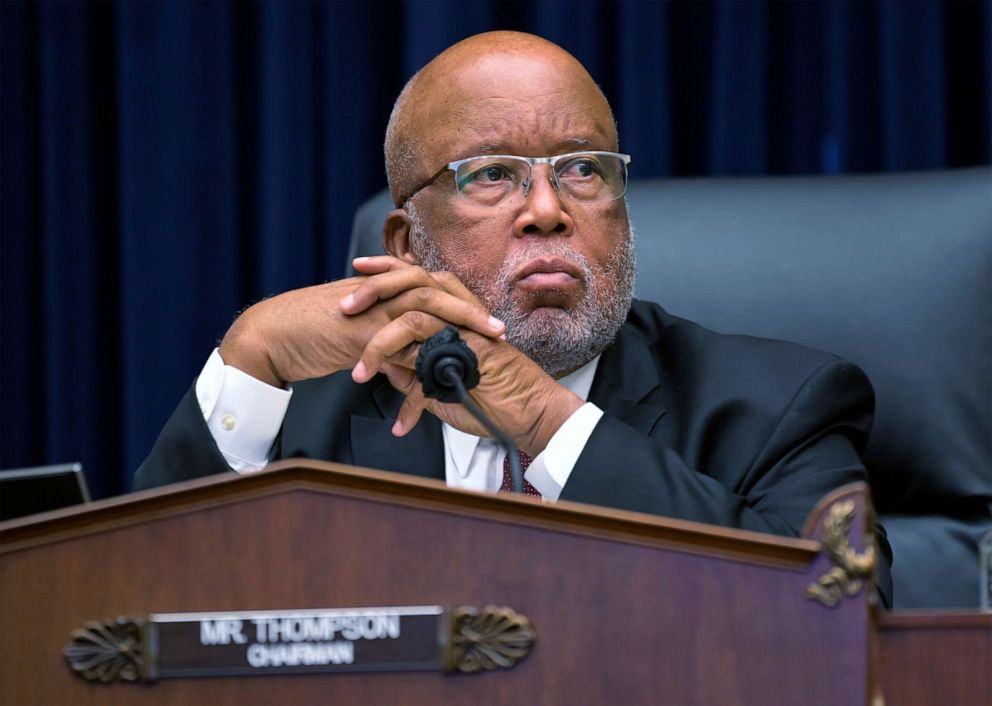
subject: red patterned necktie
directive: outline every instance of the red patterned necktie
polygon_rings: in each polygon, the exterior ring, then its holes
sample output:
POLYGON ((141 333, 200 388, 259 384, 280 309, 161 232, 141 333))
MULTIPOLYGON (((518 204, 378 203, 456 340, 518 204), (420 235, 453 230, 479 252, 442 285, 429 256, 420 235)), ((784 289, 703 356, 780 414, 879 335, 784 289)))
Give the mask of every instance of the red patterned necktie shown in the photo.
MULTIPOLYGON (((499 492, 513 492, 513 485, 510 461, 509 456, 505 456, 503 463, 503 477, 499 492)), ((519 456, 521 468, 521 473, 525 473, 533 459, 523 451, 519 451, 519 456)), ((523 494, 538 496, 542 495, 525 478, 523 481, 523 494)))

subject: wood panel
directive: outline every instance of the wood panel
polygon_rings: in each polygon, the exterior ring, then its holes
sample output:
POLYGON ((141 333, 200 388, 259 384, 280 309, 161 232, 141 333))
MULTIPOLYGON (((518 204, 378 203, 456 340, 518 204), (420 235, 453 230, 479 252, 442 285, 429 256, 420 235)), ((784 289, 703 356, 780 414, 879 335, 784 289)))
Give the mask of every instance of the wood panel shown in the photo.
POLYGON ((947 706, 975 706, 992 704, 992 614, 939 612, 885 614, 878 619, 878 627, 881 652, 881 680, 886 706, 931 706, 938 703, 947 706))
POLYGON ((87 513, 54 515, 38 524, 22 523, 0 530, 0 624, 20 629, 0 631, 0 703, 160 704, 281 703, 443 704, 726 703, 854 704, 866 702, 868 610, 863 594, 832 609, 804 599, 805 586, 829 566, 812 541, 767 537, 625 513, 453 492, 429 481, 399 482, 389 474, 331 473, 317 466, 220 481, 207 481, 105 505, 87 513), (152 685, 93 685, 71 674, 60 655, 72 629, 91 619, 159 612, 434 604, 491 605, 508 605, 529 617, 539 636, 530 656, 511 670, 467 677, 427 673, 166 680, 152 685))

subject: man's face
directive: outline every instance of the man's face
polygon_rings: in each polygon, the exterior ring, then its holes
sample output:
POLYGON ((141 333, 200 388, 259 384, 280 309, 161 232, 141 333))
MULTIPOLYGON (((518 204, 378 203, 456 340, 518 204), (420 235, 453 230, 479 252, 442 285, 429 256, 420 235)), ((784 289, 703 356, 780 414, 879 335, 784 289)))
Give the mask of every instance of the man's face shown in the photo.
MULTIPOLYGON (((634 266, 633 247, 624 199, 589 203, 560 198, 551 183, 548 165, 534 166, 529 195, 495 206, 481 206, 457 196, 450 172, 415 197, 406 205, 411 222, 411 247, 419 262, 429 271, 451 270, 507 327, 507 340, 541 365, 550 374, 559 375, 581 366, 609 345, 625 318, 632 293, 634 266)), ((617 150, 612 117, 604 100, 585 74, 541 60, 500 55, 478 61, 448 77, 451 86, 443 100, 443 120, 435 120, 428 143, 429 170, 453 160, 485 154, 514 154, 524 156, 548 156, 583 150, 617 150)))

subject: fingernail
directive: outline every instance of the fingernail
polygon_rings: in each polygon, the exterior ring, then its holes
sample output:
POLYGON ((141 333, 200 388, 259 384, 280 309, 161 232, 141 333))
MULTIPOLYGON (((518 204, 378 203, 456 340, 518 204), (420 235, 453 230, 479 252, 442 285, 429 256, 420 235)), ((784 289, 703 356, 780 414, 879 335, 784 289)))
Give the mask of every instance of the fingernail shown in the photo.
POLYGON ((495 317, 490 316, 488 323, 492 329, 497 330, 502 330, 505 326, 504 322, 499 319, 495 317))
POLYGON ((370 257, 366 256, 361 256, 353 258, 353 263, 356 262, 362 262, 370 259, 370 257))
POLYGON ((402 436, 405 432, 404 428, 401 422, 397 420, 392 427, 392 431, 393 435, 398 436, 402 436))
POLYGON ((505 341, 507 340, 507 336, 505 333, 499 336, 500 341, 501 340, 505 341))
POLYGON ((363 362, 359 361, 353 369, 352 374, 353 379, 357 382, 364 382, 367 375, 366 369, 363 362))
POLYGON ((340 302, 340 307, 342 308, 351 307, 353 303, 354 299, 354 294, 347 294, 340 302))

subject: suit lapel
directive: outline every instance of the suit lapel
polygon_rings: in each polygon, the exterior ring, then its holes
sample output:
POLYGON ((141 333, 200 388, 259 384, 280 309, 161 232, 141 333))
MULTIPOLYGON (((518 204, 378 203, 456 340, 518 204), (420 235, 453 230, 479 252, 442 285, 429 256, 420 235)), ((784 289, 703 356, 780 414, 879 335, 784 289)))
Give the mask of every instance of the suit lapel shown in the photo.
POLYGON ((608 413, 646 434, 650 433, 665 412, 651 394, 660 387, 660 379, 650 350, 645 340, 625 324, 613 345, 603 353, 588 399, 608 413))
POLYGON ((355 465, 411 474, 424 477, 445 480, 444 448, 440 422, 431 414, 425 413, 415 428, 402 438, 396 437, 390 432, 404 398, 384 380, 372 395, 377 412, 375 416, 355 414, 351 415, 351 447, 355 465))

